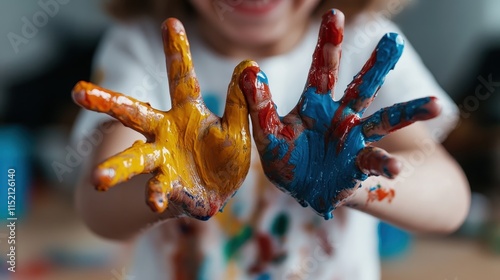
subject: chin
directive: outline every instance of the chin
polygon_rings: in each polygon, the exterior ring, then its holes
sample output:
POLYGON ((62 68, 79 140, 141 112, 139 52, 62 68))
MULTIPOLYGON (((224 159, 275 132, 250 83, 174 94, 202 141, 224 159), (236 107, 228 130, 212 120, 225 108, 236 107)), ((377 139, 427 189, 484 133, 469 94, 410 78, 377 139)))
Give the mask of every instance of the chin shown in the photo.
POLYGON ((267 45, 271 45, 281 40, 287 39, 287 28, 283 24, 277 23, 272 25, 266 24, 250 24, 242 26, 243 25, 227 25, 224 29, 223 34, 230 40, 246 46, 263 47, 267 45))
POLYGON ((298 35, 295 33, 304 31, 299 29, 308 23, 312 12, 319 2, 319 0, 241 0, 226 2, 223 3, 234 3, 231 7, 221 10, 221 7, 213 4, 221 3, 220 0, 190 0, 191 3, 200 16, 200 23, 207 37, 217 34, 220 40, 225 40, 229 43, 237 43, 233 45, 255 48, 271 48, 274 44, 282 45, 288 41, 293 42, 298 35))
POLYGON ((256 48, 274 44, 282 38, 278 32, 274 33, 257 31, 252 30, 252 31, 237 32, 234 34, 229 35, 232 41, 237 42, 241 45, 256 47, 256 48))

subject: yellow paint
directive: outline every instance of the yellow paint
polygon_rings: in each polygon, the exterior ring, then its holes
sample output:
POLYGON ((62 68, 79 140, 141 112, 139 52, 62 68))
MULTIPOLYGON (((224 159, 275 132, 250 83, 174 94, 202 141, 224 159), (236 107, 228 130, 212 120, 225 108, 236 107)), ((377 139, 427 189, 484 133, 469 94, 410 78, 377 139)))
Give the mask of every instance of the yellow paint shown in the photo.
POLYGON ((97 86, 86 82, 79 82, 72 91, 75 102, 88 109, 109 114, 123 123, 146 136, 147 142, 138 141, 130 148, 100 164, 95 173, 95 179, 98 190, 105 190, 138 174, 155 172, 155 176, 148 183, 148 202, 152 209, 158 212, 164 211, 168 205, 168 200, 178 202, 188 209, 188 213, 196 217, 209 217, 215 214, 240 186, 249 170, 251 145, 246 101, 238 85, 241 72, 249 66, 256 66, 256 62, 244 61, 235 68, 229 87, 225 112, 222 118, 215 116, 205 105, 201 97, 198 82, 195 75, 187 38, 181 23, 175 19, 167 19, 162 27, 172 105, 172 109, 166 112, 153 109, 149 104, 97 86))
POLYGON ((237 279, 241 278, 241 274, 236 262, 234 261, 230 261, 227 265, 226 272, 225 270, 225 275, 224 279, 229 280, 237 279))

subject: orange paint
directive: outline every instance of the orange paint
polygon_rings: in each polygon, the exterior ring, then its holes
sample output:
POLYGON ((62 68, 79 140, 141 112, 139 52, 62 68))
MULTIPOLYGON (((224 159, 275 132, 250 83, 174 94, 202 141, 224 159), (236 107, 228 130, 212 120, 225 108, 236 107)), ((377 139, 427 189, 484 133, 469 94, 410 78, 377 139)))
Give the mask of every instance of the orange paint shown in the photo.
POLYGON ((380 184, 376 186, 371 188, 367 190, 368 194, 367 203, 375 201, 381 201, 387 198, 388 202, 391 203, 393 198, 395 197, 395 190, 390 188, 382 188, 380 184))
POLYGON ((94 181, 98 190, 105 191, 117 184, 126 181, 137 174, 153 173, 154 177, 147 183, 147 202, 154 211, 163 212, 168 206, 168 202, 174 202, 185 210, 188 215, 201 219, 207 219, 216 213, 241 185, 249 169, 251 148, 247 104, 238 84, 241 72, 248 67, 255 66, 256 62, 244 61, 235 68, 229 87, 225 111, 222 119, 215 115, 206 107, 201 97, 198 81, 195 74, 185 30, 177 19, 167 19, 162 26, 164 49, 166 58, 172 109, 166 112, 154 109, 149 104, 121 94, 81 81, 73 88, 73 97, 76 103, 87 109, 108 114, 114 117, 125 125, 145 135, 148 142, 137 141, 128 149, 99 164, 94 174, 94 181))

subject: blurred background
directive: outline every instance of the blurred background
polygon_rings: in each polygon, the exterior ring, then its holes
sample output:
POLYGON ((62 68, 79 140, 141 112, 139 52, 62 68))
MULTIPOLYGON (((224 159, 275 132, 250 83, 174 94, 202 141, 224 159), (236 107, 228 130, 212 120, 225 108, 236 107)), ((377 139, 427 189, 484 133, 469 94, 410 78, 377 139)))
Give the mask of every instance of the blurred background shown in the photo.
MULTIPOLYGON (((68 141, 72 125, 79 108, 71 101, 70 90, 78 80, 90 80, 91 61, 99 40, 112 21, 102 10, 103 0, 78 1, 58 0, 57 8, 46 12, 38 1, 0 1, 0 171, 7 177, 9 168, 15 168, 16 192, 16 215, 19 219, 16 229, 16 274, 6 273, 9 230, 4 224, 0 228, 0 279, 127 279, 123 269, 127 264, 128 244, 119 244, 100 239, 88 231, 75 214, 72 203, 72 193, 79 159, 68 141), (68 155, 74 165, 60 166, 68 162, 68 155)), ((383 258, 383 279, 500 279, 500 0, 444 0, 438 1, 418 0, 393 19, 398 23, 441 85, 459 105, 461 113, 459 127, 446 139, 445 146, 463 167, 470 181, 473 193, 472 206, 466 224, 455 234, 448 237, 416 237, 384 224, 380 225, 380 252, 383 258)), ((0 205, 7 205, 7 195, 2 184, 0 205)), ((0 209, 0 216, 4 222, 8 215, 7 209, 0 209)))

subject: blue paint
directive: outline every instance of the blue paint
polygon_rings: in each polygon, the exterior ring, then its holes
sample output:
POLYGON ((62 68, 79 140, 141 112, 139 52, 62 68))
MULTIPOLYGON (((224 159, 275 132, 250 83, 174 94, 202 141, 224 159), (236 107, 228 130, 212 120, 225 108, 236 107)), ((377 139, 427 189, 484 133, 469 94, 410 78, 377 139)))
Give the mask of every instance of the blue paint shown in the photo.
MULTIPOLYGON (((367 126, 367 127, 380 125, 383 121, 385 115, 390 125, 396 129, 397 129, 403 124, 413 121, 416 116, 425 115, 430 112, 424 107, 433 99, 430 97, 426 97, 403 103, 399 103, 394 105, 390 107, 380 109, 372 115, 368 117, 362 121, 363 126, 367 126)), ((367 142, 374 142, 378 141, 386 135, 375 134, 365 138, 367 142)))
POLYGON ((244 208, 242 204, 243 203, 233 203, 231 206, 231 213, 234 217, 238 218, 242 216, 244 212, 244 208))
MULTIPOLYGON (((190 207, 188 204, 182 201, 182 202, 177 201, 176 203, 180 204, 180 206, 189 216, 200 220, 205 221, 209 220, 212 216, 208 215, 206 216, 202 216, 192 213, 189 212, 190 207)), ((192 194, 185 190, 183 190, 183 194, 187 196, 190 200, 194 200, 195 202, 195 206, 196 208, 205 209, 209 208, 209 207, 204 200, 199 199, 199 198, 192 195, 192 194)), ((171 200, 170 199, 170 192, 167 196, 167 199, 171 200)))
POLYGON ((204 257, 197 275, 197 280, 207 280, 207 277, 210 266, 211 268, 210 262, 210 258, 206 257, 204 257))
MULTIPOLYGON (((395 33, 389 33, 381 39, 374 54, 368 64, 371 68, 362 70, 355 78, 351 85, 356 94, 351 96, 349 107, 345 103, 333 101, 329 92, 317 94, 317 87, 310 86, 306 87, 299 102, 299 113, 302 118, 312 120, 312 127, 308 127, 291 142, 287 142, 284 137, 272 135, 267 136, 270 142, 261 155, 264 168, 269 179, 283 191, 290 194, 303 206, 311 206, 316 212, 327 220, 332 218, 332 212, 335 207, 336 197, 344 190, 351 190, 361 181, 365 180, 368 176, 359 169, 356 163, 357 154, 366 146, 366 140, 362 130, 366 122, 354 122, 347 124, 347 132, 343 144, 339 136, 331 137, 338 125, 343 121, 353 117, 353 105, 360 101, 365 103, 367 98, 373 98, 377 91, 383 83, 386 75, 395 65, 402 53, 403 47, 403 39, 395 33)), ((389 108, 390 124, 396 126, 410 116, 420 112, 419 101, 412 101, 411 106, 389 108)), ((366 119, 370 122, 380 124, 382 112, 366 119)), ((267 77, 263 74, 257 78, 262 82, 267 84, 267 77)), ((365 108, 361 109, 356 118, 362 114, 365 108)))
POLYGON ((268 144, 267 149, 270 151, 275 151, 277 148, 277 155, 273 152, 268 154, 263 158, 266 160, 272 160, 276 159, 276 155, 279 160, 283 159, 286 154, 287 153, 289 148, 287 143, 285 139, 279 139, 274 135, 271 134, 267 137, 270 141, 269 146, 268 144))
POLYGON ((299 109, 299 114, 303 117, 307 117, 313 120, 313 129, 319 132, 325 133, 331 124, 331 120, 336 112, 339 108, 339 103, 333 101, 331 97, 331 93, 329 90, 327 94, 316 94, 316 87, 310 87, 305 89, 300 101, 301 105, 299 109))
POLYGON ((383 171, 386 176, 390 178, 393 178, 393 174, 387 169, 388 168, 384 166, 383 171))
MULTIPOLYGON (((213 216, 203 216, 193 215, 189 215, 192 217, 199 220, 203 221, 207 221, 213 216)), ((187 207, 183 207, 183 210, 187 210, 188 209, 187 207)))
MULTIPOLYGON (((365 145, 364 137, 361 133, 361 125, 354 126, 348 135, 342 150, 337 154, 336 149, 339 139, 332 141, 325 141, 327 131, 331 126, 330 122, 339 107, 339 103, 332 100, 330 94, 316 94, 316 88, 310 87, 303 94, 300 110, 302 117, 309 118, 315 121, 312 130, 306 130, 293 142, 292 147, 288 146, 289 154, 289 164, 293 166, 293 177, 290 181, 283 177, 281 170, 267 172, 268 177, 281 189, 312 208, 326 219, 331 219, 334 208, 332 201, 343 190, 355 188, 358 180, 364 180, 368 177, 358 169, 356 162, 356 157, 358 153, 365 145)), ((270 160, 276 160, 276 156, 273 151, 276 146, 283 145, 283 141, 271 135, 267 138, 271 141, 263 154, 264 162, 270 160)))
POLYGON ((258 81, 263 83, 267 85, 269 85, 268 79, 266 75, 263 71, 259 71, 257 74, 257 79, 258 81))
POLYGON ((270 280, 272 279, 270 275, 267 273, 263 273, 265 274, 262 274, 258 276, 257 276, 256 280, 270 280))
POLYGON ((400 121, 402 116, 401 115, 401 111, 397 110, 391 110, 391 113, 390 111, 388 117, 389 123, 392 127, 393 126, 397 125, 400 121))
MULTIPOLYGON (((404 47, 404 41, 401 36, 396 33, 386 33, 379 42, 375 50, 375 56, 372 67, 365 72, 360 83, 356 85, 359 94, 358 98, 362 101, 373 97, 384 82, 385 78, 389 71, 393 69, 402 54, 404 47)), ((358 114, 360 117, 366 109, 362 109, 358 114)), ((356 82, 356 77, 360 77, 361 73, 359 73, 354 79, 353 83, 356 82)), ((350 102, 356 102, 359 100, 355 99, 350 102)))
MULTIPOLYGON (((224 210, 226 206, 229 201, 229 198, 228 201, 227 199, 219 209, 219 211, 221 214, 224 210)), ((234 192, 231 197, 231 198, 235 196, 234 195, 237 193, 235 192, 234 192)))

